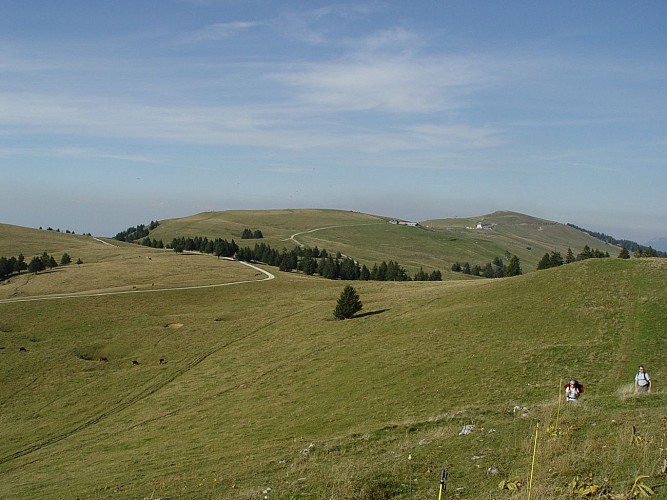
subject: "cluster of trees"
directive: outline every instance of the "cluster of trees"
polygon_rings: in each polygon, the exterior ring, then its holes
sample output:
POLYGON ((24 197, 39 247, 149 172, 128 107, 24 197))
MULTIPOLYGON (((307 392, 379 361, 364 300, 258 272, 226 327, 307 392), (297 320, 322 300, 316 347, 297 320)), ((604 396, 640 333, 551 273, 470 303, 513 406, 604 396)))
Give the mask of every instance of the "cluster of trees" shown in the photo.
MULTIPOLYGON (((0 257, 0 280, 3 280, 14 274, 20 274, 24 269, 34 273, 59 266, 54 257, 45 252, 40 256, 35 256, 26 264, 24 255, 20 253, 18 257, 0 257)), ((71 257, 65 252, 60 259, 60 265, 66 265, 71 263, 71 257)), ((83 262, 79 259, 77 263, 80 264, 83 262)))
POLYGON ((135 227, 131 227, 127 229, 116 234, 117 235, 113 238, 119 241, 132 242, 144 238, 148 236, 150 231, 158 227, 159 223, 158 221, 151 221, 149 225, 140 224, 135 227))
POLYGON ((442 281, 442 274, 439 270, 435 270, 430 273, 426 273, 420 266, 420 269, 415 275, 413 279, 415 281, 442 281))
POLYGON ((196 237, 192 238, 178 237, 173 239, 171 243, 168 247, 179 253, 186 251, 194 251, 216 255, 218 258, 223 257, 233 257, 240 249, 233 239, 229 242, 224 239, 217 238, 214 240, 210 240, 206 237, 196 237))
POLYGON ((257 230, 253 231, 247 228, 243 230, 241 237, 243 239, 262 239, 263 235, 261 231, 257 230))
MULTIPOLYGON (((337 280, 409 281, 411 280, 406 271, 399 263, 392 261, 375 264, 370 270, 365 264, 361 265, 352 258, 342 256, 339 251, 335 256, 328 253, 325 249, 319 250, 317 246, 313 248, 305 247, 296 247, 290 250, 284 249, 280 252, 264 243, 257 243, 253 249, 248 247, 240 248, 236 255, 239 260, 260 262, 277 267, 282 271, 289 272, 295 270, 308 275, 317 274, 325 278, 337 280)), ((415 280, 442 280, 441 271, 434 271, 428 274, 421 269, 415 276, 415 280)))
POLYGON ((142 246, 152 247, 153 248, 165 248, 165 246, 162 240, 152 239, 151 238, 147 236, 140 242, 142 246))
POLYGON ((515 255, 511 255, 509 262, 506 266, 500 257, 495 257, 493 261, 483 266, 475 264, 471 266, 467 261, 462 265, 456 261, 452 266, 452 271, 477 276, 488 278, 498 278, 515 276, 523 274, 520 265, 520 259, 515 255))
MULTIPOLYGON (((651 246, 647 247, 640 246, 633 253, 634 257, 638 258, 649 257, 667 257, 667 253, 655 250, 651 246)), ((629 257, 629 251, 628 253, 628 259, 629 257)))
POLYGON ((547 269, 560 266, 564 264, 568 264, 576 261, 580 261, 592 258, 608 258, 610 257, 609 253, 596 249, 591 249, 587 244, 581 252, 575 256, 569 247, 564 260, 560 252, 553 251, 550 253, 547 252, 538 263, 537 270, 547 269))
MULTIPOLYGON (((258 262, 277 267, 283 272, 299 271, 309 275, 317 274, 328 279, 353 280, 397 281, 411 281, 405 269, 396 262, 392 261, 376 264, 370 269, 365 265, 361 265, 351 257, 343 257, 339 252, 335 256, 330 254, 324 249, 304 247, 296 247, 290 250, 283 248, 281 252, 264 243, 256 243, 254 248, 246 247, 240 248, 233 239, 229 242, 223 239, 210 240, 206 237, 184 238, 186 237, 174 238, 168 247, 177 252, 192 251, 214 254, 219 257, 235 257, 239 260, 250 262, 258 262)), ((421 269, 415 276, 414 280, 424 281, 428 280, 435 281, 442 281, 442 275, 440 271, 434 271, 429 274, 421 269)))
POLYGON ((54 257, 50 255, 45 251, 41 256, 34 256, 29 263, 27 267, 28 271, 34 273, 48 269, 54 268, 58 265, 54 257))
POLYGON ((579 230, 607 243, 618 246, 628 251, 628 257, 620 257, 623 258, 629 258, 629 252, 633 252, 636 257, 667 257, 667 253, 653 249, 651 246, 647 246, 641 245, 633 241, 622 239, 617 239, 603 233, 596 232, 585 229, 569 223, 567 225, 575 229, 579 230))
MULTIPOLYGON (((59 229, 54 229, 51 227, 47 227, 46 231, 54 231, 59 233, 62 231, 58 228, 59 229)), ((67 229, 67 230, 64 231, 66 235, 67 234, 77 234, 73 231, 71 231, 67 229)), ((92 235, 90 233, 85 233, 84 235, 88 236, 92 235)), ((39 229, 43 229, 41 226, 39 229)))
POLYGON ((18 258, 13 256, 8 258, 4 256, 0 257, 0 281, 5 279, 13 274, 18 274, 22 271, 27 269, 27 265, 25 262, 25 258, 23 254, 19 254, 18 258))

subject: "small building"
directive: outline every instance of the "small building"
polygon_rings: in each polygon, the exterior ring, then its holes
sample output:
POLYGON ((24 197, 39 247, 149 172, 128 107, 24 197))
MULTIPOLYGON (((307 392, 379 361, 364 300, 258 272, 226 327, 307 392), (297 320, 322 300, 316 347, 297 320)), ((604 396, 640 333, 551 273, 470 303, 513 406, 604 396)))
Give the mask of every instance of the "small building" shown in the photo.
POLYGON ((392 219, 388 222, 391 224, 401 225, 405 225, 411 227, 419 227, 419 223, 418 222, 414 222, 406 221, 396 219, 392 219))

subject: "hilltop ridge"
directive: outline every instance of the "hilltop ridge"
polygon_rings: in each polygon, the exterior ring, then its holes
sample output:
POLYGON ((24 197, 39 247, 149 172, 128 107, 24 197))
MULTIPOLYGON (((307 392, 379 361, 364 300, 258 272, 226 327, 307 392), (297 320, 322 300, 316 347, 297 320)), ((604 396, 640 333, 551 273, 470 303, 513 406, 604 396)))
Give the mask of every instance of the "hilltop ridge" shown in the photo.
MULTIPOLYGON (((546 252, 559 252, 563 257, 570 248, 575 255, 587 246, 617 256, 621 249, 567 225, 511 211, 499 211, 475 217, 421 220, 417 227, 390 223, 392 217, 329 209, 276 209, 272 210, 239 210, 204 212, 185 217, 162 220, 149 234, 150 239, 163 241, 164 245, 170 244, 174 238, 191 237, 223 238, 252 248, 259 240, 242 240, 243 230, 260 230, 263 236, 260 241, 279 251, 299 244, 349 256, 369 267, 390 260, 400 263, 412 275, 422 269, 428 272, 437 270, 456 278, 450 271, 455 263, 483 266, 496 259, 502 259, 506 264, 512 255, 519 257, 524 272, 534 271, 546 252)), ((0 229, 0 256, 23 255, 38 255, 45 251, 49 253, 75 252, 88 248, 98 252, 99 243, 92 237, 4 225, 0 229)))
POLYGON ((563 224, 509 211, 500 211, 477 217, 427 220, 418 222, 426 231, 404 225, 389 224, 391 217, 336 210, 296 209, 290 210, 232 211, 207 212, 183 218, 162 220, 151 236, 162 240, 166 243, 176 236, 198 236, 235 238, 237 243, 248 243, 239 240, 244 228, 262 230, 264 242, 279 249, 296 243, 290 239, 294 233, 299 233, 298 243, 354 257, 358 261, 367 265, 386 260, 399 261, 412 274, 421 268, 448 271, 455 262, 485 264, 497 257, 507 260, 509 255, 518 255, 526 271, 534 270, 545 253, 557 250, 564 255, 569 247, 576 254, 586 246, 600 249, 616 256, 621 249, 605 243, 563 224), (491 225, 491 230, 477 230, 476 225, 481 222, 491 225))

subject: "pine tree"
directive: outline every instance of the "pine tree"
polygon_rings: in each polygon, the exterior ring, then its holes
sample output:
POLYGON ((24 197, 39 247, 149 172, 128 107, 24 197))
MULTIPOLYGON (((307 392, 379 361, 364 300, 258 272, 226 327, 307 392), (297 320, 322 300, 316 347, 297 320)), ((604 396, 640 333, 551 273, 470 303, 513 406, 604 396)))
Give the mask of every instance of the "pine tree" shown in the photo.
POLYGON ((508 265, 505 269, 505 275, 506 277, 521 275, 522 271, 520 265, 520 260, 518 256, 514 255, 510 258, 508 265))
POLYGON ((28 271, 32 273, 36 273, 45 269, 44 263, 42 261, 39 257, 35 256, 36 257, 33 257, 28 265, 28 271))
POLYGON ((413 280, 416 281, 428 281, 429 279, 428 274, 424 271, 422 267, 420 267, 420 269, 415 275, 413 280))
POLYGON ((551 267, 551 262, 550 257, 548 253, 545 253, 545 254, 539 262, 538 261, 537 270, 549 269, 547 268, 551 267))
POLYGON ((371 279, 371 273, 365 264, 362 266, 360 278, 362 280, 367 281, 371 279))
POLYGON ((551 254, 550 259, 550 266, 548 267, 557 267, 563 265, 564 263, 563 259, 560 253, 560 252, 553 251, 551 254))
POLYGON ((334 313, 335 318, 340 320, 353 318, 354 314, 361 310, 363 306, 358 294, 352 286, 347 285, 343 290, 338 300, 334 313))

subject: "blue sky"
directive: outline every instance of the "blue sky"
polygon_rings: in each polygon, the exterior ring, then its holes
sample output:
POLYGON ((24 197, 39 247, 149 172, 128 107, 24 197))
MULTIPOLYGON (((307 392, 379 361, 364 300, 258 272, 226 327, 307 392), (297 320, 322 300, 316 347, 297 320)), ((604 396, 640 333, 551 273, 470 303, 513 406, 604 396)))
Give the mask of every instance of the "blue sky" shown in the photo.
POLYGON ((45 1, 5 2, 0 25, 0 222, 113 236, 131 225, 214 210, 281 208, 338 208, 413 220, 476 216, 499 210, 512 210, 641 242, 667 234, 667 1, 563 1, 359 1, 351 2, 223 0, 45 1))

